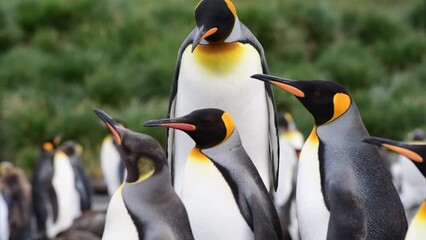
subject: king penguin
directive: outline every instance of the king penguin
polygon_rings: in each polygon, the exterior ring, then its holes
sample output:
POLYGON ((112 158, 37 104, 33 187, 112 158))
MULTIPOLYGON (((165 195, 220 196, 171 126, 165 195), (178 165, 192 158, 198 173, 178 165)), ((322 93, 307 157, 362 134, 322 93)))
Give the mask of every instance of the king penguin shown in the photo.
POLYGON ((69 158, 74 172, 75 178, 75 187, 78 193, 80 205, 80 209, 77 209, 76 213, 76 217, 80 217, 81 213, 91 209, 92 201, 92 192, 89 179, 81 163, 82 156, 83 152, 83 147, 78 143, 74 141, 70 140, 63 143, 59 148, 66 153, 69 158))
MULTIPOLYGON (((277 187, 278 171, 278 156, 279 152, 275 104, 272 90, 269 85, 258 82, 249 81, 250 76, 256 73, 267 73, 268 69, 263 48, 251 32, 238 18, 235 6, 230 0, 203 0, 196 6, 195 13, 196 27, 183 42, 179 50, 171 90, 168 113, 167 117, 172 118, 185 115, 197 109, 208 108, 217 108, 225 110, 231 114, 239 128, 242 141, 261 176, 264 183, 269 190, 277 187)), ((181 194, 185 163, 188 154, 192 147, 191 139, 182 132, 169 129, 167 153, 171 167, 174 187, 179 195, 181 194)))
POLYGON ((40 153, 35 165, 31 182, 32 186, 32 191, 33 211, 36 221, 36 230, 34 236, 35 239, 43 239, 47 238, 46 227, 46 222, 49 215, 53 216, 53 219, 56 220, 58 216, 58 211, 57 196, 51 181, 54 173, 53 164, 53 158, 56 150, 62 139, 62 135, 59 134, 53 138, 43 141, 40 146, 40 153))
POLYGON ((229 113, 216 109, 200 109, 182 117, 172 119, 154 120, 145 123, 144 126, 152 127, 159 126, 181 130, 190 136, 195 142, 195 146, 190 152, 186 168, 190 174, 185 174, 184 186, 182 200, 187 208, 195 239, 213 239, 217 240, 234 239, 282 239, 281 226, 272 200, 255 166, 243 147, 237 130, 229 113))
POLYGON ((369 135, 363 123, 355 103, 347 91, 340 85, 331 81, 310 80, 300 81, 291 80, 260 74, 252 77, 272 84, 294 95, 314 117, 315 124, 311 133, 304 145, 299 160, 296 197, 299 226, 302 239, 404 239, 407 229, 407 221, 401 201, 391 179, 390 173, 385 169, 379 155, 377 148, 361 141, 369 135))
MULTIPOLYGON (((366 138, 364 141, 368 143, 383 147, 392 151, 400 154, 410 159, 415 165, 418 169, 423 175, 426 181, 426 142, 409 143, 396 141, 382 138, 372 137, 370 138, 366 138)), ((423 239, 426 235, 426 198, 420 206, 411 222, 405 240, 418 240, 423 239)), ((426 185, 425 181, 424 184, 426 185)))
POLYGON ((33 206, 37 219, 37 228, 36 239, 55 238, 59 233, 68 229, 72 224, 76 216, 76 209, 80 209, 80 203, 78 193, 75 184, 75 175, 70 160, 63 150, 58 149, 59 140, 56 136, 53 140, 43 142, 40 155, 37 161, 35 170, 33 176, 33 195, 34 199, 33 206))
POLYGON ((120 125, 104 112, 100 110, 94 110, 97 115, 103 120, 112 134, 118 146, 119 152, 127 170, 127 175, 125 180, 112 197, 108 207, 105 227, 102 239, 126 239, 131 240, 136 239, 155 240, 153 239, 172 240, 190 240, 194 239, 192 233, 187 213, 181 201, 175 192, 171 184, 171 179, 165 154, 159 143, 151 137, 143 134, 134 132, 120 125))

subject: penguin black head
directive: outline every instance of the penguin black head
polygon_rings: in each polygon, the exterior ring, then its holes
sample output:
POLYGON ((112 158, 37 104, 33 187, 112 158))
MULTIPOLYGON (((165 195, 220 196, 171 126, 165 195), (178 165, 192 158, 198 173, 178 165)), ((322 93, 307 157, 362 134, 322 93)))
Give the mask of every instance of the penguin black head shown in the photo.
POLYGON ((191 112, 190 114, 178 118, 157 120, 152 120, 145 123, 144 126, 149 127, 154 127, 158 126, 177 129, 184 131, 195 141, 197 148, 202 149, 209 148, 218 145, 229 137, 232 133, 234 129, 234 124, 230 115, 222 110, 216 109, 202 109, 191 112))
POLYGON ((364 142, 382 147, 394 152, 402 155, 408 158, 413 161, 426 178, 426 161, 425 163, 426 155, 426 142, 418 142, 408 143, 395 141, 383 138, 374 137, 370 137, 363 140, 364 142))
POLYGON ((253 78, 273 84, 297 97, 298 99, 314 117, 316 125, 319 126, 330 122, 338 118, 348 110, 352 101, 350 95, 342 86, 335 82, 318 80, 304 80, 302 81, 285 79, 263 74, 258 74, 251 76, 253 78))
POLYGON ((195 12, 195 18, 197 26, 197 31, 192 46, 192 50, 194 50, 200 42, 200 41, 205 40, 212 43, 219 42, 223 42, 231 33, 234 27, 237 17, 236 8, 230 0, 201 0, 196 7, 195 12))
POLYGON ((42 152, 50 152, 54 151, 58 147, 62 140, 63 136, 62 134, 59 134, 54 137, 50 139, 45 140, 41 143, 40 148, 42 152))
POLYGON ((70 140, 65 142, 59 147, 63 152, 69 156, 70 156, 75 154, 80 155, 83 153, 83 147, 78 143, 74 141, 70 140))
POLYGON ((126 182, 132 183, 141 181, 152 175, 155 171, 160 170, 165 166, 167 166, 167 162, 165 154, 158 142, 150 136, 132 131, 122 126, 101 110, 96 109, 94 111, 105 123, 116 141, 121 157, 125 165, 127 172, 126 182))

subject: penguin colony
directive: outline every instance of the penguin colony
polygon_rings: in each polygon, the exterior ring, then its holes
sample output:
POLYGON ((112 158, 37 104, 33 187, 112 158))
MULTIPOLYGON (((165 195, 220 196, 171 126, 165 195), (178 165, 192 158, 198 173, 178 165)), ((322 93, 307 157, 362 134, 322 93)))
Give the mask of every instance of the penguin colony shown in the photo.
POLYGON ((194 239, 242 240, 299 239, 422 239, 426 234, 426 199, 420 207, 409 228, 402 204, 389 173, 380 158, 377 145, 406 156, 412 160, 426 178, 426 145, 405 143, 370 137, 354 101, 344 87, 334 82, 319 80, 291 80, 269 75, 263 48, 251 32, 239 19, 234 4, 229 0, 201 0, 195 9, 196 28, 189 34, 180 47, 172 84, 167 119, 146 121, 143 126, 167 128, 167 146, 166 153, 154 138, 128 129, 101 110, 94 110, 110 133, 103 142, 101 162, 111 198, 106 212, 91 212, 92 197, 88 179, 81 165, 82 146, 70 141, 62 144, 60 135, 42 142, 31 183, 12 165, 0 165, 0 239, 131 239, 189 240, 194 239), (280 137, 272 85, 294 95, 314 118, 313 130, 302 147, 303 138, 288 115, 282 119, 285 127, 280 137), (84 231, 75 226, 94 225, 97 214, 103 219, 96 231, 84 231), (31 224, 31 214, 36 222, 31 224), (22 217, 18 222, 16 216, 22 217))

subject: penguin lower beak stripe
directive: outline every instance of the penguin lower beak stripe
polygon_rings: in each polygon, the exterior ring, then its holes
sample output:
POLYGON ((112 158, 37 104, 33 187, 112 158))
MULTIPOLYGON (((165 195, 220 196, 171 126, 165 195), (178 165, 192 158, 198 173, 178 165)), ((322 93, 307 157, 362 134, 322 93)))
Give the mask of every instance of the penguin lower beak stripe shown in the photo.
POLYGON ((103 111, 98 109, 94 109, 96 110, 93 110, 101 119, 106 125, 112 134, 115 140, 118 145, 121 145, 121 137, 118 129, 122 127, 114 120, 103 111))
POLYGON ((169 123, 167 124, 161 124, 160 126, 171 128, 178 129, 185 131, 195 131, 196 129, 196 127, 194 125, 182 123, 169 123))
POLYGON ((395 141, 382 138, 375 137, 371 137, 369 138, 363 139, 363 142, 386 148, 399 154, 403 155, 408 158, 415 162, 419 163, 423 163, 423 158, 418 154, 417 153, 406 148, 400 145, 401 144, 395 141))
POLYGON ((383 147, 388 148, 388 149, 405 156, 415 162, 421 163, 422 161, 423 163, 423 158, 418 154, 412 151, 405 148, 400 147, 388 144, 383 144, 383 147))
POLYGON ((149 121, 145 123, 144 124, 145 127, 155 127, 159 126, 164 127, 177 129, 185 131, 194 131, 196 130, 196 126, 192 125, 192 124, 176 122, 172 122, 172 119, 165 119, 163 120, 155 120, 149 121))
POLYGON ((263 74, 256 74, 250 77, 270 83, 288 92, 297 97, 303 98, 305 96, 304 92, 297 88, 298 87, 293 86, 294 81, 286 79, 280 78, 275 77, 263 74))
POLYGON ((302 91, 295 87, 291 86, 290 85, 278 82, 270 82, 274 85, 294 95, 294 96, 302 98, 306 96, 305 95, 302 91))
POLYGON ((216 27, 214 27, 206 31, 204 31, 204 26, 201 26, 201 27, 197 29, 197 32, 194 38, 194 40, 192 46, 192 52, 194 51, 197 46, 198 46, 201 41, 210 36, 218 31, 218 28, 216 27))

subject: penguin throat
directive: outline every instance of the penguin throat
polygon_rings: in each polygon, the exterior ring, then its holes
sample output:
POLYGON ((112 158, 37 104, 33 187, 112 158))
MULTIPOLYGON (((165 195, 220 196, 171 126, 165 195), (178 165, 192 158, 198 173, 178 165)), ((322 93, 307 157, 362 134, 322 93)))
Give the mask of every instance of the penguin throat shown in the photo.
POLYGON ((153 175, 155 171, 155 169, 154 162, 151 160, 147 158, 140 158, 138 161, 137 165, 137 169, 139 173, 139 178, 134 182, 132 183, 139 183, 147 179, 153 175))
POLYGON ((194 53, 195 58, 199 64, 211 72, 226 72, 230 70, 237 64, 242 60, 244 51, 244 44, 236 42, 232 43, 216 42, 211 42, 206 45, 200 45, 195 48, 194 53))

